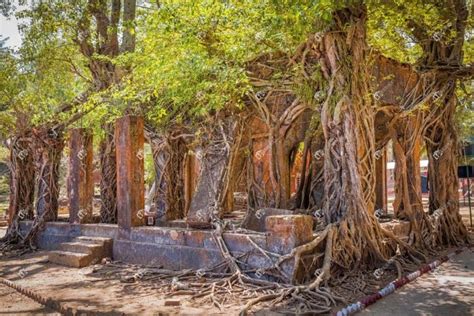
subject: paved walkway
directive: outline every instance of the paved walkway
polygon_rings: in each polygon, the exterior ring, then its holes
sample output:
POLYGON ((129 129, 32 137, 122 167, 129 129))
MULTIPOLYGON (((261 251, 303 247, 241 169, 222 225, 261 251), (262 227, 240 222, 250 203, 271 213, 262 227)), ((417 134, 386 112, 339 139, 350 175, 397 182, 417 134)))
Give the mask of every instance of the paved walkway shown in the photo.
POLYGON ((463 316, 474 315, 474 249, 466 250, 449 261, 442 264, 439 268, 432 272, 425 274, 414 281, 406 285, 387 297, 379 301, 362 312, 358 315, 371 315, 410 316, 421 315, 425 316, 429 315, 438 316, 463 316))

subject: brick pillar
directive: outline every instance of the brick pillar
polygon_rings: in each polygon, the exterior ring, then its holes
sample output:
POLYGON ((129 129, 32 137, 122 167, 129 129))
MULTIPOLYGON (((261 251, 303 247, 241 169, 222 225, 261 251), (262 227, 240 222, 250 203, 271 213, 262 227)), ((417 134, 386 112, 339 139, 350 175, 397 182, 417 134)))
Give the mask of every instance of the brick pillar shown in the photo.
POLYGON ((194 191, 196 179, 196 157, 192 154, 187 153, 186 157, 184 169, 184 181, 185 203, 185 215, 188 211, 192 200, 192 196, 194 191))
POLYGON ((116 120, 115 133, 117 167, 117 219, 119 228, 127 230, 132 227, 144 225, 145 221, 144 210, 145 200, 144 177, 144 127, 142 118, 135 116, 126 116, 116 120))
POLYGON ((381 149, 382 155, 376 161, 376 174, 375 178, 376 182, 375 191, 376 193, 375 210, 379 209, 383 209, 386 214, 388 210, 387 197, 387 172, 386 168, 387 162, 387 152, 386 148, 383 149, 381 149))
POLYGON ((286 254, 291 252, 293 248, 299 246, 312 240, 313 236, 312 234, 313 230, 313 220, 311 216, 307 215, 276 215, 274 216, 268 216, 266 219, 265 225, 267 232, 267 246, 270 251, 282 254, 286 254))
POLYGON ((82 128, 72 129, 70 133, 69 148, 70 152, 69 161, 69 170, 67 186, 69 202, 69 223, 84 223, 91 222, 92 216, 92 206, 94 189, 93 172, 93 138, 92 134, 89 130, 82 128))
MULTIPOLYGON (((269 251, 284 255, 290 253, 294 248, 309 242, 313 239, 313 218, 308 215, 277 215, 275 216, 267 216, 265 224, 267 232, 266 244, 269 251)), ((303 277, 303 271, 295 271, 295 263, 292 259, 285 262, 280 266, 285 273, 292 278, 291 281, 297 284, 303 277)))

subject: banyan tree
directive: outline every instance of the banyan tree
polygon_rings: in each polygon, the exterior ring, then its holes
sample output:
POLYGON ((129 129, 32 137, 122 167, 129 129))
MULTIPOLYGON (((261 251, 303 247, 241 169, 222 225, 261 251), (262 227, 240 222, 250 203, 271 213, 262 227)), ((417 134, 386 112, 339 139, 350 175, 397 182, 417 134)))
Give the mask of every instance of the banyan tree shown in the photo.
MULTIPOLYGON (((263 3, 218 3, 220 13, 213 16, 204 0, 200 9, 181 1, 162 1, 138 10, 135 1, 72 1, 80 15, 60 20, 58 30, 37 16, 50 9, 40 6, 29 12, 38 30, 54 28, 52 37, 64 34, 71 58, 64 81, 74 86, 65 101, 61 92, 67 88, 60 85, 58 93, 37 100, 54 100, 54 108, 38 119, 25 110, 11 109, 18 132, 9 134, 10 166, 9 230, 0 251, 33 245, 48 221, 57 221, 61 156, 68 137, 71 150, 80 145, 68 133, 73 127, 88 156, 88 168, 77 172, 92 180, 92 147, 98 147, 97 172, 100 176, 100 210, 96 222, 118 226, 120 239, 130 238, 131 229, 144 223, 143 214, 152 217, 154 226, 210 231, 224 261, 219 266, 223 286, 254 286, 263 294, 246 302, 243 312, 259 302, 302 304, 307 311, 325 311, 340 298, 328 288, 356 273, 393 264, 398 273, 424 261, 443 247, 469 244, 468 232, 459 213, 457 168, 458 140, 456 125, 457 93, 461 82, 474 74, 463 58, 464 39, 471 33, 468 7, 465 0, 429 2, 438 19, 446 22, 442 39, 430 30, 431 13, 421 19, 414 3, 385 1, 296 1, 294 5, 272 4, 262 9, 263 3), (310 239, 281 255, 263 248, 251 238, 256 232, 255 223, 271 214, 299 215, 309 219, 310 239), (385 161, 380 159, 391 145, 395 162, 393 219, 409 227, 405 237, 381 224, 379 195, 379 165, 385 173, 385 161), (131 154, 145 142, 150 147, 152 177, 142 210, 127 210, 127 230, 120 226, 118 197, 129 192, 142 192, 144 150, 131 154), (225 237, 224 232, 248 234, 246 241, 272 264, 249 271, 230 250, 225 237), (390 30, 386 42, 394 36, 419 49, 403 61, 395 54, 388 56, 380 30, 383 26, 390 30), (429 162, 429 210, 424 212, 419 163, 425 149, 429 162), (386 22, 384 12, 406 15, 403 24, 397 16, 386 22), (21 220, 33 220, 25 235, 20 230, 21 220), (118 191, 123 178, 127 178, 127 190, 118 191), (316 298, 326 301, 322 306, 310 304, 316 298), (101 138, 94 146, 92 129, 101 138), (138 178, 141 187, 134 191, 133 182, 138 178), (262 287, 271 288, 273 294, 264 294, 262 287), (247 29, 245 22, 256 24, 247 29)), ((50 85, 52 80, 42 81, 41 68, 53 44, 48 37, 41 39, 43 54, 31 76, 35 85, 50 85)), ((57 1, 51 12, 71 9, 57 1)), ((29 92, 28 98, 16 102, 27 104, 38 91, 29 92)), ((87 224, 93 222, 92 210, 88 210, 87 224)), ((70 217, 70 224, 87 223, 70 217)), ((83 194, 92 200, 94 189, 83 194)))

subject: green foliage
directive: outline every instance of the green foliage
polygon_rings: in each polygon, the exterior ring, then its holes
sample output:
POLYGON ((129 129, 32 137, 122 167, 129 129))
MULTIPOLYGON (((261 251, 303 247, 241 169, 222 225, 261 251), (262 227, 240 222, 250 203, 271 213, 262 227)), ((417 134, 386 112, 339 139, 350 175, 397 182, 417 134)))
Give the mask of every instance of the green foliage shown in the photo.
POLYGON ((461 82, 458 86, 457 92, 459 104, 456 110, 456 122, 459 134, 461 140, 466 141, 470 140, 474 135, 474 102, 473 98, 474 88, 474 84, 472 80, 468 82, 461 82))
POLYGON ((251 88, 245 64, 263 53, 278 51, 290 52, 314 30, 314 21, 317 14, 312 8, 316 1, 215 1, 211 0, 193 1, 174 1, 160 1, 160 9, 143 12, 138 19, 138 46, 135 53, 121 57, 117 62, 134 69, 123 88, 115 95, 125 101, 127 107, 132 105, 153 104, 147 117, 158 124, 165 124, 171 121, 179 123, 224 109, 237 109, 243 107, 242 98, 251 88))
MULTIPOLYGON (((158 127, 166 127, 170 124, 193 124, 218 111, 237 111, 243 107, 244 97, 252 88, 247 70, 248 64, 263 54, 275 52, 293 53, 298 45, 312 33, 325 30, 331 23, 333 11, 349 4, 360 4, 359 0, 347 1, 315 0, 195 0, 159 0, 159 7, 153 2, 138 10, 136 19, 137 45, 135 52, 114 57, 96 54, 89 60, 81 54, 77 41, 79 23, 86 17, 90 18, 92 30, 96 21, 87 9, 88 0, 50 0, 37 2, 31 7, 9 6, 2 8, 4 14, 16 14, 22 22, 23 43, 19 51, 12 52, 2 47, 3 41, 0 37, 0 135, 4 137, 16 130, 20 121, 27 125, 39 125, 47 122, 68 120, 75 112, 57 115, 57 108, 70 101, 91 87, 91 75, 87 62, 107 59, 122 69, 125 75, 119 84, 93 94, 87 102, 80 107, 82 111, 92 111, 73 125, 93 128, 96 135, 102 133, 102 122, 111 121, 125 112, 143 114, 158 127)), ((433 1, 411 0, 395 0, 389 1, 373 0, 367 2, 369 18, 368 23, 369 44, 384 54, 400 61, 414 63, 421 55, 421 43, 417 42, 412 25, 419 25, 430 37, 438 34, 443 41, 451 41, 453 35, 446 31, 455 18, 447 8, 438 8, 433 1)), ((307 80, 298 74, 299 69, 291 69, 295 79, 294 91, 308 103, 317 106, 318 101, 313 91, 324 90, 326 82, 317 68, 309 74, 315 78, 307 80)), ((472 34, 472 17, 469 17, 464 57, 465 63, 474 61, 474 40, 472 34)), ((460 108, 458 117, 463 131, 467 131, 473 113, 460 108)), ((462 105, 471 104, 469 93, 462 95, 462 105)), ((91 44, 98 45, 95 35, 91 32, 91 44)), ((110 14, 110 1, 107 1, 106 15, 110 14)), ((123 29, 131 25, 119 25, 123 29)))
POLYGON ((15 117, 11 113, 17 105, 19 95, 24 84, 22 77, 19 72, 17 65, 17 61, 8 49, 2 48, 0 51, 0 138, 5 138, 11 131, 14 126, 15 117))
POLYGON ((18 52, 6 51, 1 52, 2 61, 0 65, 0 78, 2 94, 0 96, 0 120, 4 129, 0 130, 4 135, 16 131, 29 125, 41 125, 48 122, 65 120, 68 115, 56 115, 56 109, 63 104, 72 100, 84 90, 87 80, 77 73, 86 73, 81 57, 73 40, 73 26, 75 22, 75 17, 71 12, 78 8, 71 6, 72 1, 67 3, 60 1, 49 1, 48 3, 40 2, 27 9, 21 7, 15 12, 18 18, 23 21, 20 27, 23 37, 23 43, 18 52))

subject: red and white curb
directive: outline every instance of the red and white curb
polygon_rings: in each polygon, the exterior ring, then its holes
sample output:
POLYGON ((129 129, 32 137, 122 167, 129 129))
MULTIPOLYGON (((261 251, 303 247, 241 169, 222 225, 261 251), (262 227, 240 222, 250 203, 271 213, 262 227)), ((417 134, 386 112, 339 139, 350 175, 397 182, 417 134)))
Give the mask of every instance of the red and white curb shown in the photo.
POLYGON ((367 307, 373 304, 382 298, 392 294, 395 290, 416 279, 427 272, 431 271, 435 269, 443 263, 449 260, 456 255, 464 251, 467 248, 461 248, 430 263, 423 266, 417 270, 401 278, 391 282, 386 286, 377 292, 363 298, 355 303, 349 305, 335 313, 334 315, 339 316, 345 316, 353 314, 361 311, 367 307))
POLYGON ((97 313, 92 313, 89 311, 84 311, 69 307, 68 307, 63 303, 57 301, 50 297, 45 297, 41 295, 37 292, 22 286, 17 283, 11 281, 7 279, 0 277, 0 283, 9 287, 15 290, 19 293, 35 301, 40 304, 52 309, 64 315, 100 315, 97 313))

